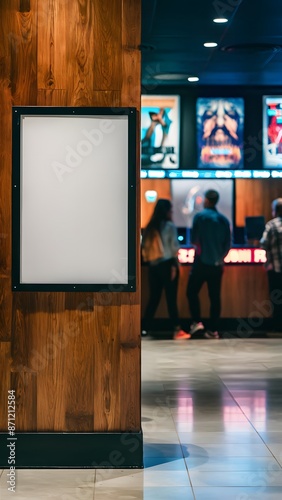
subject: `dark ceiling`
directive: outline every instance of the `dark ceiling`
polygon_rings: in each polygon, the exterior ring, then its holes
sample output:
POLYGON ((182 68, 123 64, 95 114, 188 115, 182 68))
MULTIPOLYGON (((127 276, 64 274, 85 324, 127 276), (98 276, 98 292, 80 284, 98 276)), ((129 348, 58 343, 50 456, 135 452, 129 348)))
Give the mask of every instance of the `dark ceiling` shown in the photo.
POLYGON ((154 89, 160 85, 236 85, 259 86, 282 86, 282 7, 281 0, 142 0, 142 89, 154 89), (217 17, 227 17, 229 22, 223 24, 214 24, 213 19, 217 17), (189 83, 186 77, 195 75, 199 77, 199 83, 189 83), (206 42, 218 42, 217 48, 206 48, 202 45, 206 42), (159 75, 167 75, 164 80, 159 75))

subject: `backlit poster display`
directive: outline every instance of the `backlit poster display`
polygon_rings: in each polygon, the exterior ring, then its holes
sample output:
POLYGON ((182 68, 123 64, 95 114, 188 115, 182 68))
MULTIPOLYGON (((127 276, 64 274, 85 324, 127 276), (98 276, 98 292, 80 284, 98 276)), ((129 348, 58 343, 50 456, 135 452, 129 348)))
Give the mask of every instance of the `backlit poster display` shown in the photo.
POLYGON ((136 108, 50 107, 13 107, 13 179, 12 210, 13 220, 12 243, 12 285, 14 291, 134 291, 136 287, 136 235, 135 220, 136 194, 135 189, 136 167, 136 108))
POLYGON ((282 96, 264 96, 263 99, 263 168, 282 168, 282 96))
POLYGON ((147 95, 141 97, 141 169, 148 169, 156 168, 160 169, 179 169, 179 96, 169 95, 147 95))
POLYGON ((241 98, 198 98, 196 103, 198 168, 209 169, 243 169, 243 141, 244 119, 244 100, 241 98))

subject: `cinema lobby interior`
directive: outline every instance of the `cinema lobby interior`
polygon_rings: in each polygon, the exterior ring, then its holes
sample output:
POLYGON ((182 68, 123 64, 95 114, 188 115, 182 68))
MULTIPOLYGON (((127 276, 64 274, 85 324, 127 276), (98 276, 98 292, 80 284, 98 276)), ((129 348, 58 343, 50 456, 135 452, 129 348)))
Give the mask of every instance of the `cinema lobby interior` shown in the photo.
POLYGON ((282 10, 278 1, 232 0, 113 0, 5 0, 0 3, 0 330, 0 500, 282 500, 282 348, 282 210, 282 10), (195 297, 188 286, 200 248, 195 241, 195 221, 205 208, 209 191, 220 195, 216 207, 230 228, 230 244, 222 259, 221 306, 216 332, 212 318, 213 288, 204 283, 199 292, 200 316, 195 319, 195 297), (148 304, 160 258, 150 261, 144 253, 146 232, 159 200, 169 200, 171 222, 177 243, 174 262, 177 270, 177 311, 181 335, 173 330, 165 289, 149 321, 148 304), (265 233, 277 230, 271 242, 277 250, 272 263, 265 233))

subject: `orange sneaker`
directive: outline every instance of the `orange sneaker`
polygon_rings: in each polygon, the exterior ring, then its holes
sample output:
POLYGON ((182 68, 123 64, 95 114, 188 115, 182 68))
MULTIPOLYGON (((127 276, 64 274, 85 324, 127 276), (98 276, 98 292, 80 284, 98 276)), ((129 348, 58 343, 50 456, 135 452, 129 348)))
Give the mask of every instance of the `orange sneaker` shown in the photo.
POLYGON ((182 330, 177 330, 179 331, 175 331, 174 334, 173 338, 176 340, 185 339, 189 339, 191 338, 191 334, 189 333, 187 333, 182 330))

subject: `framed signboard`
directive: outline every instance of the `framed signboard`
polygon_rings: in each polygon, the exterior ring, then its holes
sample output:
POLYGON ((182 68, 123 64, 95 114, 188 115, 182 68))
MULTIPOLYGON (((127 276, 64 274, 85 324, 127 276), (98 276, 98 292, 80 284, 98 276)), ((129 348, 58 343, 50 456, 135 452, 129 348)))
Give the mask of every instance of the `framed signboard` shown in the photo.
POLYGON ((279 96, 263 96, 263 168, 270 169, 282 169, 282 95, 279 96))
POLYGON ((13 227, 12 232, 12 287, 14 291, 136 291, 136 109, 130 108, 13 107, 13 139, 12 206, 13 227))
POLYGON ((242 169, 244 165, 243 155, 244 110, 244 100, 241 98, 197 98, 196 109, 197 127, 198 168, 209 169, 242 169))
POLYGON ((180 98, 176 95, 143 95, 141 98, 141 169, 179 169, 179 151, 180 129, 180 98))

